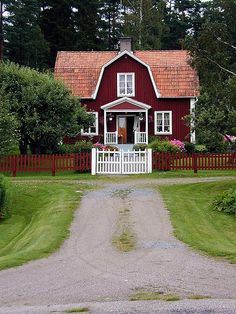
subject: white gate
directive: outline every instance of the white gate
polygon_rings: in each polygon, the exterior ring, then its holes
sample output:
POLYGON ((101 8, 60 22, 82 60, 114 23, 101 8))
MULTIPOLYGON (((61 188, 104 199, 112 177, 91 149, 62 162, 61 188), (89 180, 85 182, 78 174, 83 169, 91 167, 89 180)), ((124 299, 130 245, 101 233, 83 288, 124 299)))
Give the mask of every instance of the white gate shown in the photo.
POLYGON ((92 150, 92 169, 91 171, 92 175, 99 174, 131 174, 152 173, 152 150, 148 149, 144 151, 130 151, 126 152, 122 151, 101 151, 94 148, 92 150))

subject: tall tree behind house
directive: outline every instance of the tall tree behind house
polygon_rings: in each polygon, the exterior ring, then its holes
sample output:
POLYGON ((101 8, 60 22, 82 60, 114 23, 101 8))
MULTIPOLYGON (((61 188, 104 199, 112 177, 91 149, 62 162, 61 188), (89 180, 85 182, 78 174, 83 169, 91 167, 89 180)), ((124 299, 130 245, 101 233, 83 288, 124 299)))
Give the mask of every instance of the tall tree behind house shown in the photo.
POLYGON ((133 1, 127 0, 122 0, 122 5, 124 25, 123 28, 124 35, 129 36, 133 38, 134 48, 139 49, 160 49, 162 45, 161 40, 163 33, 165 30, 165 26, 163 22, 164 18, 164 12, 166 4, 164 0, 137 0, 133 1))
POLYGON ((40 6, 37 0, 14 0, 12 1, 6 1, 5 7, 6 7, 7 14, 5 18, 5 24, 4 26, 6 34, 5 38, 6 56, 12 61, 32 67, 39 68, 45 67, 45 64, 49 51, 48 45, 44 37, 38 24, 40 13, 40 6))

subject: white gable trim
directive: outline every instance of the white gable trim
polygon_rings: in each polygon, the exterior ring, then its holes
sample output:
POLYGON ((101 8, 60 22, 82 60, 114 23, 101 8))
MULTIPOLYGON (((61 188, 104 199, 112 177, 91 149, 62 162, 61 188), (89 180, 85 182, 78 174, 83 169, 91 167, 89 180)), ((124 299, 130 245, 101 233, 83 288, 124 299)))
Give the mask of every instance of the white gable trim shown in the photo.
MULTIPOLYGON (((118 99, 102 106, 101 105, 101 109, 106 110, 111 109, 111 111, 113 107, 123 103, 126 102, 127 102, 133 105, 139 107, 137 108, 139 111, 139 108, 143 110, 147 110, 151 108, 151 106, 127 97, 123 97, 123 98, 118 99)), ((134 111, 135 109, 134 110, 132 109, 131 111, 134 111)), ((127 111, 129 110, 124 110, 127 111)))
POLYGON ((125 55, 127 55, 134 59, 136 61, 145 66, 148 70, 149 75, 151 79, 152 84, 157 98, 161 97, 160 91, 158 89, 155 83, 151 70, 150 66, 145 63, 131 53, 125 50, 121 53, 120 53, 115 57, 103 66, 101 70, 97 84, 94 92, 92 96, 92 99, 96 99, 97 95, 101 82, 105 69, 108 66, 117 60, 125 55))

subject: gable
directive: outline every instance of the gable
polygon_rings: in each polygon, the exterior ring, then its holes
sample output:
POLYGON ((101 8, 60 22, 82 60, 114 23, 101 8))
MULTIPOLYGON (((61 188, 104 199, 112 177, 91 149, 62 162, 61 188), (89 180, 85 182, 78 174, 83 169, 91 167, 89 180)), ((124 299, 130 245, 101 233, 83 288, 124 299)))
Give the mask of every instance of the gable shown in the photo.
POLYGON ((197 73, 189 64, 190 58, 187 51, 135 51, 133 54, 126 51, 120 54, 114 51, 104 52, 58 52, 55 68, 55 77, 63 81, 67 87, 71 90, 74 95, 83 98, 90 98, 95 99, 105 70, 111 64, 126 54, 134 60, 145 66, 149 74, 157 97, 165 98, 180 97, 187 97, 191 98, 199 95, 199 85, 197 73))
POLYGON ((138 111, 140 111, 138 112, 147 110, 151 108, 152 107, 143 103, 127 97, 123 97, 123 98, 118 99, 102 106, 101 105, 101 109, 112 111, 119 111, 119 112, 123 110, 125 111, 127 110, 138 111))

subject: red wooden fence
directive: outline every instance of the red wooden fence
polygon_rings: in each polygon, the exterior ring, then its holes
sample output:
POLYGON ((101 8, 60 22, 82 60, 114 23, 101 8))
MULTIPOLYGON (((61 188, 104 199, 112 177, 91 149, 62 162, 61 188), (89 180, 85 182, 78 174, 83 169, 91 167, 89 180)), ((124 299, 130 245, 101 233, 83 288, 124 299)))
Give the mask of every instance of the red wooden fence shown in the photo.
POLYGON ((54 176, 57 171, 65 171, 72 170, 81 172, 90 171, 91 169, 91 152, 85 152, 83 153, 71 154, 67 154, 59 155, 61 154, 49 155, 22 155, 12 156, 0 157, 0 172, 12 172, 15 177, 17 172, 45 172, 50 171, 54 176))
POLYGON ((215 154, 200 154, 196 153, 192 154, 180 153, 161 153, 153 152, 153 170, 194 170, 195 173, 198 170, 236 170, 236 153, 215 154))
MULTIPOLYGON (((16 176, 17 172, 51 172, 53 176, 57 171, 66 171, 70 170, 74 171, 85 172, 91 170, 91 152, 85 152, 83 153, 56 155, 31 155, 27 156, 23 155, 0 157, 0 172, 12 172, 13 176, 16 176)), ((195 173, 198 170, 236 170, 236 153, 220 154, 199 154, 169 153, 161 153, 153 152, 152 157, 152 166, 153 170, 194 170, 195 173)))

